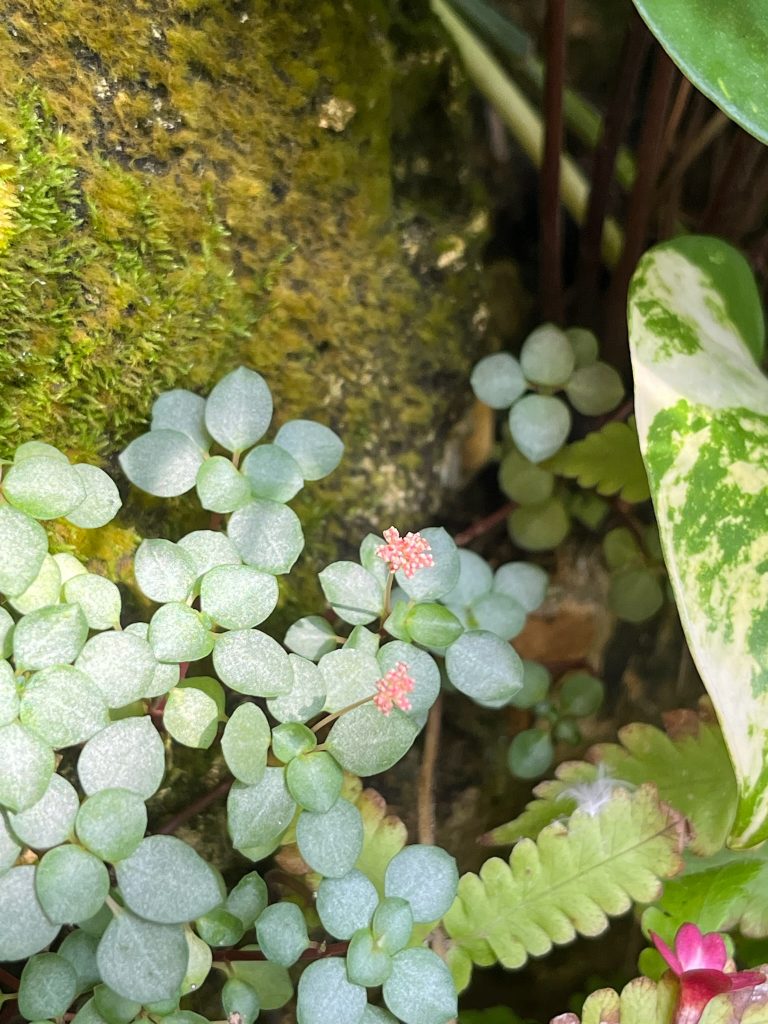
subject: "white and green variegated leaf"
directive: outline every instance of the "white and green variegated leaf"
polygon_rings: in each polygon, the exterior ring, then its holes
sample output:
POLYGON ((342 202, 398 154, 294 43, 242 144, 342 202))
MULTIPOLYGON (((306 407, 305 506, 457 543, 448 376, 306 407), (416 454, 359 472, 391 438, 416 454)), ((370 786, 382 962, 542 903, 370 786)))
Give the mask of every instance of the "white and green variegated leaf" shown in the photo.
POLYGON ((739 782, 739 805, 730 841, 735 847, 749 846, 768 838, 768 532, 768 383, 756 364, 764 345, 764 324, 757 289, 746 262, 735 250, 715 239, 689 236, 655 247, 641 260, 632 283, 629 300, 629 328, 635 380, 637 424, 669 573, 694 659, 715 706, 739 782))

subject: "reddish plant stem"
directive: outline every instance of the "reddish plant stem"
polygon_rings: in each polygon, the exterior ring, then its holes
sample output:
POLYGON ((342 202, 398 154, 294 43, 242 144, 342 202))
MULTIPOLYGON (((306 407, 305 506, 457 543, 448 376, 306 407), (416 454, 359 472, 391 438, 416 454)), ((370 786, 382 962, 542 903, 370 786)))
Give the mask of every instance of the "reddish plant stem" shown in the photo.
POLYGON ((18 979, 0 967, 0 984, 14 992, 18 992, 20 984, 18 979))
MULTIPOLYGON (((349 946, 348 940, 336 943, 322 944, 316 948, 311 948, 304 951, 299 958, 299 962, 306 962, 339 955, 345 955, 349 946)), ((213 960, 220 962, 264 961, 268 958, 259 950, 247 950, 230 949, 213 951, 213 960)))
POLYGON ((588 207, 580 242, 578 277, 576 287, 577 315, 578 321, 593 327, 597 326, 596 312, 601 261, 601 249, 603 228, 608 209, 611 185, 619 146, 626 133, 641 71, 647 55, 651 39, 650 34, 639 16, 633 12, 625 37, 619 61, 619 72, 617 86, 605 115, 601 137, 594 154, 588 207))
POLYGON ((228 793, 234 781, 233 779, 226 779, 214 788, 201 796, 168 820, 156 830, 156 834, 172 835, 192 818, 206 809, 228 793))
POLYGON ((560 163, 563 141, 563 94, 566 56, 566 14, 567 0, 548 0, 545 29, 546 37, 546 72, 544 88, 544 113, 545 133, 539 197, 540 241, 539 263, 541 307, 543 318, 560 324, 564 322, 562 250, 562 214, 560 200, 560 163))
POLYGON ((453 540, 458 547, 466 546, 478 537, 484 535, 505 521, 511 512, 517 507, 517 503, 510 501, 492 513, 478 520, 466 529, 458 534, 453 540))
POLYGON ((442 694, 440 694, 429 712, 425 734, 425 739, 419 775, 417 802, 417 815, 419 843, 429 845, 435 845, 435 809, 434 788, 435 772, 440 742, 442 707, 442 694))
POLYGON ((605 358, 621 372, 628 371, 629 355, 627 340, 626 305, 629 282, 647 241, 656 187, 663 156, 662 145, 672 89, 678 72, 671 60, 661 48, 657 46, 655 61, 648 99, 643 112, 643 126, 637 155, 637 176, 631 194, 624 248, 612 280, 607 301, 605 358))

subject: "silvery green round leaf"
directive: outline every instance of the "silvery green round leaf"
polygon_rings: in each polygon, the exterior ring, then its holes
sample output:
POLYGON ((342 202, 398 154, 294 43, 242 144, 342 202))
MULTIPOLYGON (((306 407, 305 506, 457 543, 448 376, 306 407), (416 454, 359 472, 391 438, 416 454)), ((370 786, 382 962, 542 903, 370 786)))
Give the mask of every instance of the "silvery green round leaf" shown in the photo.
POLYGON ((357 563, 349 561, 337 561, 328 566, 317 575, 324 594, 338 616, 344 621, 354 625, 364 625, 374 621, 381 615, 383 608, 383 588, 374 576, 357 563))
POLYGON ((77 976, 73 967, 67 960, 58 954, 49 952, 34 956, 26 963, 21 975, 18 996, 18 1011, 27 1021, 38 1021, 61 1016, 67 1011, 74 1000, 77 992, 77 976))
POLYGON ((352 937, 347 950, 347 976, 351 982, 368 987, 378 987, 384 982, 391 972, 391 957, 382 949, 378 947, 372 934, 366 927, 357 931, 352 937))
POLYGON ((21 595, 34 581, 38 575, 48 550, 48 537, 43 527, 33 519, 21 512, 6 506, 0 506, 0 592, 9 597, 21 595))
POLYGON ((293 457, 286 449, 275 444, 264 444, 253 448, 248 454, 242 464, 242 471, 248 480, 254 497, 261 498, 284 503, 292 499, 303 487, 304 481, 299 465, 293 457))
POLYGON ((202 397, 186 389, 174 389, 163 393, 154 401, 152 408, 151 430, 169 429, 186 435, 200 448, 207 451, 211 444, 211 438, 205 426, 205 412, 206 402, 202 397))
POLYGON ((112 863, 122 860, 133 853, 143 838, 147 823, 147 811, 142 796, 126 789, 101 789, 88 797, 79 808, 75 823, 76 834, 81 844, 103 860, 112 863))
POLYGON ((366 1009, 361 1019, 360 1024, 398 1024, 396 1018, 384 1008, 369 1004, 366 1009))
MULTIPOLYGON (((167 694, 179 681, 180 669, 178 664, 162 663, 156 661, 151 681, 141 695, 141 699, 150 699, 167 694)), ((135 622, 126 626, 124 632, 131 635, 135 635, 146 641, 148 633, 148 622, 135 622)))
POLYGON ((85 489, 76 470, 69 463, 57 458, 43 456, 28 458, 12 466, 3 479, 3 493, 8 502, 17 509, 37 519, 54 519, 71 513, 86 497, 85 489))
POLYGON ((202 611, 210 616, 218 625, 230 630, 246 629, 258 625, 268 617, 277 605, 279 590, 277 581, 273 575, 258 571, 249 566, 221 566, 211 570, 203 576, 200 586, 200 606, 202 611))
POLYGON ((319 669, 326 687, 325 711, 335 712, 367 697, 376 695, 376 684, 381 676, 378 663, 375 657, 356 650, 340 650, 324 655, 319 662, 319 669))
POLYGON ((110 885, 108 872, 101 860, 79 846, 69 844, 56 847, 44 854, 36 868, 35 885, 38 899, 47 917, 57 924, 71 924, 86 920, 98 912, 108 895, 110 885))
POLYGON ((567 439, 571 426, 571 414, 567 405, 559 398, 549 395, 529 394, 520 399, 510 410, 508 423, 511 436, 521 454, 534 463, 539 463, 555 454, 563 445, 567 439))
POLYGON ((37 577, 24 593, 14 598, 9 598, 9 604, 18 612, 24 615, 41 608, 59 603, 62 582, 59 567, 55 559, 51 556, 46 554, 37 577))
POLYGON ((379 648, 380 640, 379 635, 363 626, 359 625, 353 628, 343 645, 343 650, 355 650, 373 656, 377 654, 379 648))
POLYGON ((13 457, 13 463, 19 463, 28 458, 47 457, 55 458, 62 462, 69 463, 68 457, 56 447, 47 443, 35 440, 31 440, 23 443, 15 450, 13 457))
POLYGON ((107 630, 119 625, 121 610, 121 599, 118 587, 109 580, 97 574, 87 573, 75 576, 64 585, 64 598, 66 602, 80 605, 90 630, 107 630))
POLYGON ((642 566, 644 562, 644 556, 637 540, 629 529, 625 527, 620 527, 608 531, 604 537, 602 543, 603 552, 608 568, 612 570, 631 566, 635 567, 642 566))
POLYGON ((344 450, 343 443, 336 433, 328 427, 314 421, 300 419, 287 422, 279 430, 275 438, 275 444, 283 448, 291 454, 297 463, 304 479, 311 481, 318 480, 330 474, 340 463, 344 450))
POLYGON ((204 462, 198 472, 196 482, 197 495, 202 508, 211 511, 226 514, 246 504, 251 499, 251 489, 248 481, 233 464, 230 460, 222 456, 213 456, 204 462))
POLYGON ((469 611, 478 629, 487 630, 508 641, 519 634, 525 625, 526 611, 518 601, 506 594, 498 592, 490 592, 476 600, 470 607, 469 611))
POLYGON ((156 667, 155 659, 148 642, 134 632, 120 631, 102 632, 89 639, 76 661, 75 668, 89 677, 99 690, 108 707, 113 708, 123 707, 141 698, 151 685, 156 667))
POLYGON ((94 1003, 98 1012, 107 1024, 129 1024, 141 1013, 141 1004, 117 994, 105 984, 98 984, 94 990, 94 1003))
POLYGON ((202 691, 213 701, 217 710, 218 722, 226 722, 226 705, 227 697, 224 688, 220 682, 211 676, 187 676, 178 682, 179 689, 192 688, 202 691))
POLYGON ((255 629, 235 630, 217 636, 213 656, 213 662, 220 680, 233 689, 248 696, 275 697, 290 693, 293 685, 293 674, 288 655, 274 639, 255 629))
POLYGON ((128 908, 144 919, 166 924, 183 923, 201 916, 221 904, 226 897, 218 875, 193 848, 174 836, 166 835, 154 835, 144 839, 134 853, 117 864, 116 871, 118 886, 128 908))
POLYGON ((112 919, 112 912, 106 902, 93 917, 79 923, 80 929, 96 939, 100 939, 106 930, 112 919))
POLYGON ((286 786, 284 769, 268 767, 256 785, 246 785, 237 781, 232 786, 227 800, 228 828, 233 844, 238 850, 268 843, 279 838, 291 823, 297 807, 286 786))
POLYGON ((176 687, 170 691, 163 713, 163 724, 172 738, 183 745, 197 749, 208 749, 216 736, 218 725, 219 712, 216 704, 209 695, 202 690, 193 686, 176 687))
POLYGON ((0 658, 6 658, 10 657, 13 647, 12 635, 15 624, 14 620, 5 608, 0 607, 0 658))
POLYGON ((0 661, 0 727, 14 722, 17 717, 19 708, 19 698, 17 690, 17 681, 12 666, 6 661, 0 661))
POLYGON ((371 928, 373 935, 384 950, 391 955, 395 954, 408 945, 413 930, 414 920, 413 913, 410 902, 401 896, 386 896, 378 905, 374 914, 371 928))
POLYGON ((344 876, 337 878, 325 878, 320 882, 316 898, 316 908, 321 922, 326 931, 340 940, 349 939, 358 929, 368 927, 379 901, 377 890, 369 878, 357 869, 353 869, 344 876))
MULTIPOLYGON (((285 1005, 293 995, 293 984, 287 970, 279 965, 265 961, 232 962, 232 971, 235 976, 243 978, 257 992, 263 1010, 276 1009, 285 1005)), ((256 946, 245 946, 244 950, 254 950, 256 946)))
POLYGON ((440 691, 440 670, 431 655, 411 644, 398 641, 392 641, 382 647, 377 656, 381 677, 401 662, 406 663, 409 675, 414 681, 414 690, 407 695, 412 707, 406 714, 420 723, 424 720, 427 713, 434 703, 440 691))
POLYGON ((546 699, 552 680, 551 674, 545 666, 533 661, 523 660, 523 676, 522 687, 513 697, 510 702, 512 706, 520 708, 532 708, 546 699))
POLYGON ((176 663, 198 661, 210 654, 214 646, 214 635, 207 627, 198 611, 181 602, 172 602, 163 605, 155 612, 149 624, 148 639, 153 654, 157 661, 176 663))
POLYGON ((178 925, 164 925, 142 920, 124 909, 112 920, 100 941, 97 956, 98 965, 103 981, 118 994, 144 1004, 176 998, 186 972, 189 956, 183 928, 178 925))
POLYGON ((396 573, 396 581, 409 598, 416 601, 426 601, 441 600, 457 585, 460 568, 458 551, 452 539, 442 527, 430 527, 420 531, 420 536, 429 543, 434 562, 433 567, 418 569, 411 579, 407 578, 402 570, 396 573))
POLYGON ((459 568, 459 575, 456 586, 441 599, 449 607, 458 606, 467 606, 491 589, 493 577, 493 571, 486 561, 480 555, 463 548, 458 550, 459 568))
POLYGON ((384 587, 390 574, 389 566, 378 554, 378 550, 386 545, 383 537, 369 532, 362 541, 359 549, 361 565, 372 575, 376 578, 382 587, 384 587))
POLYGON ((601 680, 587 672, 577 671, 568 674, 562 684, 559 694, 559 709, 562 714, 577 717, 584 717, 594 714, 599 708, 603 701, 605 694, 605 687, 601 680))
POLYGON ((451 683, 461 692, 480 704, 510 700, 522 685, 523 669, 521 659, 509 644, 493 633, 480 629, 467 632, 449 648, 446 654, 446 669, 451 683))
POLYGON ((431 648, 445 648, 455 641, 464 632, 464 627, 458 618, 443 604, 435 602, 418 602, 412 607, 405 619, 405 626, 413 641, 431 648))
POLYGON ((11 831, 6 814, 0 809, 0 875, 6 872, 9 868, 13 866, 22 850, 22 845, 11 831))
POLYGON ((293 673, 294 685, 286 695, 268 700, 267 705, 270 714, 279 722, 305 722, 321 712, 326 698, 325 683, 319 669, 314 663, 291 653, 288 660, 293 673))
POLYGON ((367 1003, 366 989, 347 980, 345 959, 331 957, 315 961, 304 970, 299 981, 297 997, 297 1024, 359 1024, 367 1003))
POLYGON ((40 609, 30 613, 17 622, 13 634, 14 659, 17 669, 35 670, 73 662, 81 651, 88 635, 88 625, 79 604, 63 604, 40 609))
MULTIPOLYGON (((189 994, 198 990, 207 978, 212 968, 213 962, 212 952, 208 944, 201 939, 190 930, 185 930, 185 936, 189 950, 189 959, 186 973, 181 987, 182 995, 189 994)), ((203 1019, 204 1024, 208 1024, 207 1020, 203 1019)))
POLYGON ((77 507, 66 516, 69 522, 81 528, 99 528, 110 522, 118 512, 122 504, 118 489, 111 477, 98 467, 88 464, 75 464, 73 468, 76 472, 85 491, 85 498, 77 507))
POLYGON ((343 768, 355 774, 369 776, 388 770, 407 753, 419 732, 419 726, 409 715, 396 708, 386 717, 374 704, 365 704, 345 714, 334 723, 326 741, 328 749, 343 768))
POLYGON ((561 499, 555 496, 540 504, 520 507, 513 510, 507 521, 510 537, 517 546, 528 551, 535 552, 551 550, 557 547, 567 535, 570 528, 569 517, 561 499))
POLYGON ((211 947, 232 947, 238 945, 245 931, 241 919, 221 906, 203 915, 196 920, 195 926, 199 935, 203 941, 211 947))
POLYGON ((599 352, 599 343, 593 332, 585 328, 579 327, 570 327, 565 331, 574 352, 575 360, 575 365, 577 369, 591 365, 597 360, 599 352))
POLYGON ((79 797, 73 786, 59 774, 53 774, 46 791, 38 802, 26 810, 15 814, 9 812, 8 821, 15 836, 25 845, 35 850, 46 850, 66 842, 72 834, 79 807, 79 797))
POLYGON ((175 497, 185 493, 194 487, 198 471, 205 458, 203 450, 184 434, 174 430, 160 429, 141 435, 132 441, 119 457, 121 468, 130 481, 141 490, 158 497, 175 497))
POLYGON ((513 738, 508 751, 508 763, 510 771, 520 779, 535 779, 544 774, 551 766, 554 759, 554 748, 549 732, 536 728, 531 728, 519 733, 513 738))
POLYGON ((607 600, 609 608, 622 620, 633 623, 643 622, 655 615, 664 603, 664 595, 656 575, 650 570, 643 567, 634 568, 630 567, 617 570, 611 576, 607 600))
POLYGON ((149 799, 158 789, 165 773, 165 752, 162 741, 149 716, 137 718, 133 717, 114 722, 87 742, 82 751, 78 763, 78 774, 82 788, 89 795, 104 789, 127 789, 137 793, 145 799, 149 799))
POLYGON ((238 452, 249 448, 261 438, 269 426, 272 417, 273 403, 269 388, 262 375, 244 367, 240 367, 227 375, 215 385, 206 401, 205 420, 208 431, 219 444, 230 452, 238 452))
POLYGON ((363 843, 363 825, 360 813, 355 805, 340 797, 332 809, 324 813, 302 811, 296 823, 296 840, 300 855, 313 870, 327 877, 341 877, 352 869, 362 849, 363 843))
POLYGON ((75 576, 86 574, 89 570, 74 556, 65 552, 59 552, 52 556, 59 569, 62 586, 75 576))
POLYGON ((482 359, 475 365, 470 378, 470 383, 475 395, 480 401, 494 409, 507 409, 528 389, 519 361, 509 353, 502 352, 490 355, 482 359))
POLYGON ((76 929, 68 934, 63 940, 58 948, 58 954, 66 959, 74 969, 77 977, 77 993, 81 994, 92 989, 94 985, 101 981, 96 962, 97 940, 81 929, 76 929))
POLYGON ((575 367, 575 353, 566 333, 552 323, 545 323, 536 328, 527 338, 523 344, 520 355, 520 364, 525 378, 532 383, 548 387, 561 387, 568 381, 575 367))
POLYGON ((227 533, 244 562, 262 571, 276 575, 288 573, 303 550, 304 540, 300 522, 295 513, 284 504, 260 499, 256 499, 233 513, 227 527, 227 533))
POLYGON ((620 375, 613 367, 601 361, 599 361, 589 366, 576 370, 566 385, 565 392, 570 402, 577 411, 588 416, 602 415, 613 410, 618 406, 625 394, 624 386, 620 375))
POLYGON ((334 757, 326 751, 311 751, 293 759, 288 765, 286 771, 286 783, 291 794, 301 809, 322 813, 328 811, 334 806, 340 795, 343 782, 343 772, 334 757))
POLYGON ((186 600, 198 575, 194 559, 182 546, 163 539, 142 540, 137 550, 134 561, 134 571, 137 584, 146 596, 159 603, 177 601, 182 602, 186 600))
POLYGON ((385 878, 385 893, 387 897, 398 897, 407 901, 410 905, 414 921, 418 923, 427 923, 438 920, 448 911, 456 896, 459 877, 455 859, 439 847, 428 845, 412 845, 404 848, 394 856, 387 867, 385 878))
POLYGON ((240 919, 245 929, 251 927, 268 904, 268 892, 266 884, 257 872, 250 872, 242 878, 227 896, 226 909, 240 919))
POLYGON ((254 785, 259 782, 265 771, 271 738, 270 727, 264 714, 256 704, 247 701, 236 708, 227 723, 221 741, 222 754, 230 770, 236 779, 247 785, 254 785))
POLYGON ((290 761, 314 749, 317 745, 317 737, 307 726, 301 723, 284 723, 275 726, 272 732, 272 751, 277 760, 287 765, 290 761))
POLYGON ((266 907, 256 923, 256 935, 259 946, 268 959, 285 967, 290 967, 296 962, 309 945, 306 925, 303 914, 297 905, 289 902, 282 902, 266 907))
POLYGON ((549 582, 547 573, 537 565, 524 562, 512 562, 501 566, 497 569, 493 579, 493 588, 494 592, 505 594, 518 602, 528 612, 532 612, 539 608, 545 598, 549 582))
POLYGON ((444 1024, 456 1017, 458 1012, 456 992, 450 972, 446 964, 433 951, 423 948, 405 949, 393 958, 392 971, 383 988, 384 1001, 392 1013, 405 1024, 444 1024))
POLYGON ((12 868, 0 877, 0 919, 3 923, 0 933, 0 963, 13 962, 25 959, 43 949, 53 941, 59 932, 60 926, 52 923, 44 913, 35 893, 35 880, 36 866, 25 865, 12 868))
POLYGON ((35 734, 16 722, 0 728, 0 805, 12 811, 20 811, 31 807, 41 799, 47 788, 53 774, 55 761, 52 749, 35 734))
POLYGON ((499 486, 503 493, 514 502, 523 505, 538 504, 550 498, 553 493, 555 484, 555 475, 549 470, 532 462, 515 449, 511 449, 504 457, 499 467, 498 478, 499 486))
POLYGON ((328 621, 319 616, 308 616, 299 619, 288 629, 284 640, 285 646, 296 654, 311 661, 317 661, 324 655, 336 649, 337 643, 334 630, 328 621))
POLYGON ((241 565, 241 559, 232 541, 224 533, 208 530, 192 531, 180 539, 177 544, 191 558, 194 568, 195 578, 198 579, 210 570, 220 565, 241 565))
POLYGON ((223 986, 221 996, 222 1006, 227 1019, 235 1019, 245 1024, 253 1024, 257 1017, 261 1008, 261 1004, 255 990, 245 982, 237 978, 229 978, 223 986))

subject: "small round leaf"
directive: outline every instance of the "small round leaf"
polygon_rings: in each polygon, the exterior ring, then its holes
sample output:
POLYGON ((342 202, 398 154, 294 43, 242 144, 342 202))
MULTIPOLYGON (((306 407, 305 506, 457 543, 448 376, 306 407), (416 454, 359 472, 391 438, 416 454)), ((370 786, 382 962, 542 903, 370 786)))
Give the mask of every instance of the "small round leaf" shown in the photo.
POLYGON ((439 847, 427 845, 412 845, 405 848, 395 855, 387 867, 385 878, 385 893, 387 897, 398 897, 407 901, 410 905, 415 923, 426 923, 438 920, 447 912, 455 899, 459 877, 455 859, 439 847))
POLYGON ((349 981, 347 977, 345 961, 339 958, 325 958, 311 963, 304 971, 299 981, 297 999, 297 1024, 327 1024, 331 1021, 335 1024, 359 1024, 367 1003, 366 989, 349 981))
POLYGON ((196 481, 197 494, 202 508, 210 511, 227 514, 246 504, 251 499, 251 489, 248 481, 233 464, 230 460, 222 456, 215 456, 206 460, 199 469, 196 481))
POLYGON ((204 460, 203 450, 184 434, 174 430, 160 429, 141 435, 131 442, 119 457, 120 465, 131 483, 150 494, 159 497, 175 497, 185 493, 194 487, 198 471, 204 460))
POLYGON ((134 853, 116 866, 117 883, 128 908, 144 919, 166 924, 184 923, 201 916, 221 904, 225 896, 218 875, 194 849, 176 837, 168 835, 155 835, 144 839, 134 853))
POLYGON ((118 994, 144 1004, 170 999, 176 999, 185 975, 189 958, 189 953, 182 926, 165 925, 143 920, 123 909, 111 922, 100 940, 97 957, 98 965, 103 981, 118 994))
POLYGON ((7 506, 0 506, 0 592, 10 597, 22 595, 38 576, 48 549, 48 537, 42 526, 29 516, 7 506))
POLYGON ((325 683, 318 667, 312 662, 291 653, 288 658, 293 673, 294 685, 287 695, 267 700, 267 707, 271 715, 280 722, 294 721, 306 722, 322 710, 326 699, 326 690, 325 683))
POLYGON ((328 475, 338 466, 343 454, 344 446, 341 440, 332 429, 314 421, 304 420, 294 420, 286 423, 280 428, 275 438, 275 444, 283 448, 292 455, 299 467, 303 478, 310 481, 318 480, 328 475))
POLYGON ((100 690, 88 675, 68 665, 60 665, 48 668, 34 674, 28 682, 22 694, 20 709, 20 719, 23 725, 31 729, 56 750, 84 743, 110 723, 108 708, 100 690))
POLYGON ((169 693, 163 713, 163 723, 168 732, 175 740, 183 745, 197 749, 207 749, 216 737, 219 715, 219 710, 214 700, 201 689, 191 686, 173 688, 169 693))
POLYGON ((208 628, 200 613, 182 602, 172 602, 159 607, 149 622, 148 640, 153 654, 157 661, 178 664, 182 662, 194 662, 206 657, 212 652, 214 644, 214 635, 208 628))
POLYGON ((537 778, 544 774, 551 765, 554 758, 554 750, 551 738, 548 732, 544 730, 534 728, 525 730, 514 737, 508 751, 508 765, 512 774, 522 779, 532 779, 537 778))
POLYGON ((66 779, 55 773, 51 778, 48 787, 39 801, 27 810, 8 815, 8 821, 16 837, 25 845, 36 850, 46 850, 64 843, 71 837, 79 806, 79 797, 73 786, 66 779))
POLYGON ((85 492, 85 498, 77 507, 66 516, 69 522, 81 528, 99 528, 110 522, 120 509, 122 502, 116 485, 108 474, 96 466, 85 464, 76 464, 72 467, 77 473, 85 492))
POLYGON ((301 812, 296 825, 296 839, 300 854, 313 870, 327 877, 341 877, 351 870, 362 849, 363 841, 363 827, 361 815, 357 808, 347 800, 340 798, 331 810, 325 813, 301 812))
POLYGON ((34 733, 16 722, 0 728, 0 805, 12 811, 21 811, 30 808, 42 798, 53 774, 55 761, 53 750, 34 733))
POLYGON ((402 950, 393 958, 391 975, 384 983, 383 990, 384 1001, 392 1013, 405 1024, 445 1024, 457 1015, 457 1000, 455 987, 448 966, 433 951, 423 948, 402 950))
POLYGON ((379 899, 376 888, 367 876, 356 868, 340 878, 323 878, 317 891, 316 908, 323 927, 332 935, 341 940, 349 939, 359 928, 367 928, 370 924, 379 899))
POLYGON ((35 888, 36 867, 29 865, 12 868, 0 877, 0 919, 3 923, 0 933, 0 962, 12 962, 22 960, 39 952, 52 942, 60 931, 60 926, 51 922, 44 912, 38 900, 35 888))
POLYGON ((77 659, 75 668, 90 678, 99 690, 108 707, 113 708, 124 707, 141 698, 151 685, 156 667, 156 662, 148 642, 135 633, 127 631, 111 631, 101 633, 89 639, 77 659))
POLYGON ((45 853, 37 866, 35 880, 37 896, 45 913, 50 920, 59 924, 71 924, 86 920, 98 912, 104 903, 109 891, 109 876, 105 865, 91 853, 77 846, 69 844, 57 847, 45 853))
POLYGON ((78 764, 78 774, 82 788, 89 795, 104 789, 124 788, 137 793, 145 799, 149 799, 158 789, 165 773, 165 752, 162 741, 149 716, 127 718, 113 723, 88 741, 81 752, 78 764))
POLYGON ((258 441, 266 431, 272 418, 273 402, 269 388, 262 375, 244 367, 240 367, 227 375, 215 385, 207 399, 205 409, 205 423, 210 434, 222 447, 231 452, 238 452, 250 447, 258 441))
POLYGON ((183 433, 193 441, 197 447, 207 451, 211 444, 211 438, 205 426, 205 412, 206 402, 202 397, 186 389, 173 389, 162 394, 153 402, 151 426, 152 431, 167 429, 183 433))
POLYGON ((276 575, 288 573, 303 550, 304 538, 299 519, 293 511, 284 504, 260 499, 256 499, 233 513, 227 527, 227 534, 234 544, 243 561, 259 570, 276 575))
POLYGON ((144 836, 147 823, 147 814, 144 801, 140 795, 126 789, 102 789, 88 797, 79 808, 75 823, 75 829, 80 842, 102 860, 112 863, 125 859, 135 851, 144 836))
POLYGON ((14 657, 17 669, 37 670, 56 665, 69 664, 77 658, 88 636, 88 625, 79 604, 63 604, 40 609, 26 615, 17 623, 13 633, 14 657))
POLYGON ((134 571, 137 583, 144 594, 152 600, 161 603, 186 600, 197 577, 196 566, 193 558, 184 548, 167 540, 157 539, 143 540, 136 552, 134 563, 134 571))
POLYGON ((21 975, 18 997, 18 1011, 27 1021, 38 1021, 62 1016, 69 1008, 77 993, 77 976, 73 967, 65 958, 55 953, 43 953, 33 957, 27 962, 21 975))
POLYGON ((235 778, 247 785, 256 785, 264 774, 271 737, 269 724, 264 714, 256 704, 247 701, 236 708, 226 725, 221 742, 222 752, 227 765, 235 778))
POLYGON ((43 456, 28 458, 12 466, 3 480, 3 492, 8 502, 17 509, 37 519, 49 520, 64 516, 73 511, 85 500, 86 492, 78 473, 69 463, 57 458, 43 456))
POLYGON ((510 410, 508 422, 512 439, 521 453, 533 463, 539 463, 555 454, 566 441, 571 427, 571 414, 569 408, 561 399, 550 395, 529 394, 520 399, 510 410))
POLYGON ((383 588, 380 582, 370 573, 357 563, 349 561, 339 561, 333 563, 320 572, 318 578, 326 598, 332 606, 335 613, 344 621, 354 625, 366 625, 379 617, 383 609, 383 588))
POLYGON ((303 488, 304 480, 299 465, 289 452, 276 444, 264 444, 253 448, 248 454, 242 464, 242 471, 248 479, 254 497, 285 503, 290 500, 303 488))
POLYGON ((373 704, 365 704, 341 716, 334 724, 326 741, 327 748, 343 768, 357 775, 369 776, 388 770, 407 753, 419 732, 419 727, 409 715, 396 708, 387 717, 373 704))
POLYGON ((90 630, 107 630, 119 625, 121 610, 121 598, 119 588, 108 579, 94 573, 84 573, 74 577, 64 585, 64 598, 66 602, 80 605, 90 630))
POLYGON ((275 697, 290 693, 293 683, 293 674, 288 655, 274 639, 255 629, 233 630, 217 637, 213 655, 213 662, 219 678, 227 685, 238 692, 250 696, 275 697))
POLYGON ((291 967, 309 945, 306 925, 303 914, 296 904, 284 902, 266 907, 256 923, 256 935, 259 946, 268 959, 285 967, 291 967))
POLYGON ((509 353, 503 352, 486 356, 475 365, 470 378, 470 383, 476 397, 482 402, 494 409, 507 409, 528 389, 519 361, 509 353))
POLYGON ((229 630, 247 629, 263 622, 276 607, 279 595, 277 580, 273 575, 258 571, 249 566, 221 566, 211 570, 203 576, 200 586, 200 606, 202 611, 207 614, 219 625, 229 630))
POLYGON ((521 687, 523 672, 521 660, 512 647, 495 634, 487 631, 474 630, 467 632, 449 648, 446 654, 446 669, 451 683, 459 690, 481 705, 492 705, 509 701, 521 687))
POLYGON ((459 579, 460 565, 458 551, 452 539, 442 527, 430 527, 420 531, 420 536, 429 543, 434 563, 432 567, 418 569, 410 579, 401 570, 396 573, 397 582, 404 592, 414 601, 432 601, 442 599, 455 587, 459 579))
POLYGON ((285 769, 268 767, 258 784, 248 785, 236 781, 230 791, 227 802, 228 828, 234 846, 239 849, 265 845, 280 838, 292 821, 297 806, 285 785, 285 769))

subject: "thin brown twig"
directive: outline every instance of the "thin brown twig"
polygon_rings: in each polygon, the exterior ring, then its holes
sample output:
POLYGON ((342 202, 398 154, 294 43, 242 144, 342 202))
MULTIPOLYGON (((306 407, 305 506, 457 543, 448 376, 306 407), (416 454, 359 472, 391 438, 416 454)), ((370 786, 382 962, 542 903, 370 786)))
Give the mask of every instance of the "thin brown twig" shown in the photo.
POLYGON ((497 526, 504 522, 511 512, 517 507, 517 503, 510 501, 492 513, 480 519, 455 536, 454 543, 459 547, 465 546, 477 538, 489 532, 497 526))
POLYGON ((666 160, 667 156, 672 150, 675 138, 692 93, 693 87, 691 81, 685 77, 681 77, 668 119, 662 143, 662 160, 666 160))
MULTIPOLYGON (((335 943, 323 943, 316 947, 305 950, 299 958, 300 963, 309 961, 346 954, 349 944, 348 940, 335 943)), ((263 952, 256 950, 225 949, 213 951, 213 960, 220 962, 255 961, 264 961, 268 958, 263 952)))
POLYGON ((0 983, 14 992, 18 992, 20 984, 18 979, 0 967, 0 983))
POLYGON ((435 799, 434 795, 435 773, 440 741, 442 708, 442 694, 440 694, 430 710, 425 731, 425 739, 419 775, 417 805, 418 836, 420 844, 435 845, 435 799))
POLYGON ((540 249, 539 263, 541 307, 543 318, 560 324, 564 323, 563 271, 562 262, 562 213, 560 199, 560 164, 563 141, 563 95, 566 57, 566 14, 567 0, 548 0, 546 19, 546 71, 544 89, 544 112, 545 134, 539 193, 540 249))
POLYGON ((234 781, 233 779, 229 778, 224 780, 213 789, 202 795, 169 819, 156 830, 156 834, 170 835, 174 833, 196 815, 207 809, 211 805, 228 793, 234 781))
POLYGON ((661 202, 668 197, 682 180, 686 172, 692 164, 720 135, 730 122, 728 118, 722 111, 716 110, 689 142, 680 146, 680 155, 661 182, 657 193, 656 202, 661 202))

